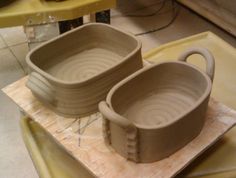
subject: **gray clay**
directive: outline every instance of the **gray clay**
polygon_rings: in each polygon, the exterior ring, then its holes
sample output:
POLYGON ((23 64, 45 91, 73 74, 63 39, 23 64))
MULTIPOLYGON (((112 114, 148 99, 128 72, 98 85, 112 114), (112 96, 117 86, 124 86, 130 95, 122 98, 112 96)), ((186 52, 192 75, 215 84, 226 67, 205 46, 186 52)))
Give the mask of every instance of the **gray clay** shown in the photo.
POLYGON ((49 41, 30 52, 27 57, 27 63, 31 71, 28 79, 27 86, 38 99, 44 104, 53 110, 58 114, 67 117, 77 117, 89 115, 97 111, 98 103, 103 100, 112 86, 132 73, 143 67, 141 55, 141 43, 132 35, 105 24, 92 23, 78 28, 49 41))
POLYGON ((210 52, 202 48, 191 48, 185 52, 180 56, 179 61, 166 62, 149 66, 138 71, 123 80, 114 86, 108 94, 106 101, 99 103, 99 109, 104 118, 103 130, 106 142, 112 146, 119 154, 126 158, 135 162, 147 163, 157 161, 169 156, 195 138, 200 132, 204 124, 206 111, 208 106, 208 102, 211 91, 214 74, 214 59, 210 52), (186 59, 193 54, 200 54, 206 59, 206 73, 200 69, 186 62, 186 59))

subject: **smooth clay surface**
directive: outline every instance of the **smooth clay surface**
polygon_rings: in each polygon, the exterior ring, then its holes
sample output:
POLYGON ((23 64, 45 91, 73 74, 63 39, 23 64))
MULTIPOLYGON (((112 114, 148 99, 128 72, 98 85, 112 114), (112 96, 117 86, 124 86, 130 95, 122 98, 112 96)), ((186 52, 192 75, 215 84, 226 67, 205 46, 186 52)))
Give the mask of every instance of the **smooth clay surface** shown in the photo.
POLYGON ((151 162, 159 160, 168 156, 185 145, 198 135, 204 124, 206 111, 211 90, 214 73, 214 61, 213 57, 206 49, 200 48, 192 48, 187 51, 180 57, 178 62, 167 62, 148 67, 139 71, 122 81, 112 88, 107 97, 107 102, 101 102, 99 108, 104 117, 104 128, 107 142, 113 146, 118 153, 131 160, 137 162, 151 162), (200 54, 206 59, 207 65, 207 69, 206 73, 186 62, 187 57, 195 53, 200 54))
POLYGON ((108 25, 95 23, 92 23, 78 28, 62 35, 46 43, 30 52, 27 57, 27 63, 31 71, 27 85, 33 93, 40 101, 60 115, 67 117, 79 117, 88 115, 97 111, 97 106, 100 101, 104 99, 106 95, 113 85, 134 72, 143 67, 141 55, 141 44, 134 36, 108 25))

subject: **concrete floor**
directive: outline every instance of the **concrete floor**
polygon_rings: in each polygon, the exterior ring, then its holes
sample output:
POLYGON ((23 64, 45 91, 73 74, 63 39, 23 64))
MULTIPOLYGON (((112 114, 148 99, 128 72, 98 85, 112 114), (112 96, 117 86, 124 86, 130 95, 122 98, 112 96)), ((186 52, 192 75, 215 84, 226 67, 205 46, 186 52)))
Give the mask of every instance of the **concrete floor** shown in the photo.
MULTIPOLYGON (((0 91, 0 170, 0 178, 34 178, 38 177, 33 165, 22 141, 18 123, 20 116, 18 109, 12 101, 0 91)), ((157 32, 137 37, 142 41, 143 47, 142 51, 145 52, 153 48, 165 43, 202 32, 207 31, 211 31, 215 33, 231 44, 236 47, 236 39, 213 24, 197 15, 191 11, 183 7, 179 7, 179 14, 173 24, 167 28, 157 32)), ((28 50, 28 48, 24 32, 22 27, 15 27, 13 28, 8 28, 0 29, 0 87, 2 88, 26 75, 25 56, 28 50)), ((160 13, 152 17, 132 18, 123 15, 125 14, 133 12, 140 14, 149 13, 154 11, 160 7, 156 0, 139 0, 133 1, 119 0, 117 9, 112 11, 112 25, 113 25, 135 34, 162 26, 170 20, 171 16, 170 6, 167 5, 160 13), (143 8, 143 7, 151 6, 148 8, 143 8)))

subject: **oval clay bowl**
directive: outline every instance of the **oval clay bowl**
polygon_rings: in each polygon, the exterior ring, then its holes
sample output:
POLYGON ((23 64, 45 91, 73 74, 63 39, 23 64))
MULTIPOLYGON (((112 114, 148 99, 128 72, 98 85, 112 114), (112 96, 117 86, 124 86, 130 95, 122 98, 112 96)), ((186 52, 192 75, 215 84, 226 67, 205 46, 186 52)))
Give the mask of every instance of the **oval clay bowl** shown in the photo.
POLYGON ((120 30, 109 25, 96 23, 92 23, 80 27, 47 42, 31 51, 27 56, 26 60, 30 70, 30 73, 28 81, 26 85, 39 100, 58 114, 67 117, 82 117, 93 113, 98 110, 98 103, 103 100, 113 85, 134 72, 143 67, 141 55, 141 44, 134 36, 120 30))
POLYGON ((214 72, 214 58, 206 49, 200 48, 191 48, 180 56, 179 61, 173 62, 166 62, 150 66, 140 70, 118 83, 111 89, 105 101, 99 103, 99 109, 103 116, 104 120, 103 126, 105 141, 109 144, 121 155, 126 158, 135 162, 147 163, 157 161, 170 155, 188 143, 199 134, 204 124, 205 116, 209 98, 211 91, 214 72), (207 74, 196 67, 186 62, 187 57, 195 53, 203 55, 207 62, 207 74))

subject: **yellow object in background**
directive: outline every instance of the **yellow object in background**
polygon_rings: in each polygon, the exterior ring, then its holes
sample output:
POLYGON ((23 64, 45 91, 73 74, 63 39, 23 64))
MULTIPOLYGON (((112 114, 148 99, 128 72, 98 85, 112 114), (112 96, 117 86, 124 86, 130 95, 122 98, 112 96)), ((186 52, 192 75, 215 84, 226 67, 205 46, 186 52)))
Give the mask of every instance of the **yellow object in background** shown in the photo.
POLYGON ((112 8, 116 5, 116 0, 69 0, 57 2, 57 1, 33 0, 11 0, 12 2, 5 4, 0 7, 0 27, 6 27, 22 25, 27 25, 47 23, 68 20, 75 19, 83 16, 89 14, 93 13, 112 8))

